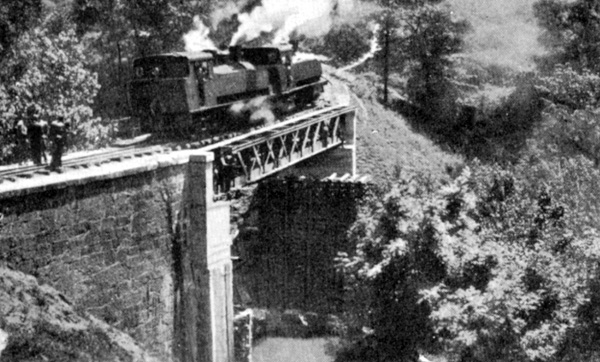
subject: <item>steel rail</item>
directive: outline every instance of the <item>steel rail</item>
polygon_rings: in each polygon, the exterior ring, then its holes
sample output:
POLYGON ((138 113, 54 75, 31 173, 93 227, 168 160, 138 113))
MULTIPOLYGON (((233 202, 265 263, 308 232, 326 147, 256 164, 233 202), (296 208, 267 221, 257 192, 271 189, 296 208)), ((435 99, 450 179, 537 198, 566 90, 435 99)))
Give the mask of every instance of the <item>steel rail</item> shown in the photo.
MULTIPOLYGON (((304 137, 303 149, 310 142, 314 143, 315 139, 309 142, 304 132, 316 132, 312 128, 325 120, 334 119, 348 112, 353 107, 343 106, 332 106, 324 108, 305 110, 292 115, 280 122, 273 125, 251 130, 240 135, 239 132, 233 132, 210 136, 198 141, 174 141, 151 145, 144 143, 135 143, 124 146, 111 148, 91 154, 63 159, 62 171, 75 170, 133 158, 185 149, 197 149, 212 152, 218 155, 227 154, 237 154, 253 147, 257 149, 252 151, 259 160, 262 148, 267 147, 269 151, 267 160, 261 160, 262 164, 281 164, 280 160, 294 152, 299 145, 293 141, 300 136, 304 137), (290 143, 295 145, 291 150, 287 150, 290 143), (291 139, 288 135, 294 135, 291 139)), ((31 178, 37 175, 50 175, 53 171, 46 165, 28 165, 8 168, 0 171, 0 184, 5 180, 15 182, 22 178, 31 178)), ((262 173, 268 172, 264 167, 262 173)), ((255 176, 246 178, 254 180, 255 176)))

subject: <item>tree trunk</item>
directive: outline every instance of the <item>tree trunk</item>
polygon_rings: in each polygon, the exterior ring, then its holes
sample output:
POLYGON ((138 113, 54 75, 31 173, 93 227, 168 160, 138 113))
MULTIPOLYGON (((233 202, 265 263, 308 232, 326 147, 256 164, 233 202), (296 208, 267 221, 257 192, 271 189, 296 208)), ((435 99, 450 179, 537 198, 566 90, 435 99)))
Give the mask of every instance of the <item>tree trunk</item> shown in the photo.
POLYGON ((390 31, 390 23, 389 14, 385 17, 384 32, 384 47, 383 52, 384 50, 383 59, 384 63, 383 76, 384 89, 383 100, 384 105, 387 105, 388 101, 388 93, 389 71, 389 51, 390 35, 389 37, 390 31))
POLYGON ((122 58, 120 42, 118 41, 117 40, 116 44, 118 60, 118 79, 119 85, 122 85, 123 84, 122 77, 122 58))

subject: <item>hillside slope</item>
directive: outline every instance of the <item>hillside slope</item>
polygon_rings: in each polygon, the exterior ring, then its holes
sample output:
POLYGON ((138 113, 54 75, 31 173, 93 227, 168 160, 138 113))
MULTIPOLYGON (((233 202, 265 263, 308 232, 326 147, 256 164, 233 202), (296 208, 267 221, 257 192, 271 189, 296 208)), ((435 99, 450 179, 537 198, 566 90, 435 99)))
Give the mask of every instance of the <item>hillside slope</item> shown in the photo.
POLYGON ((153 362, 129 335, 114 329, 98 319, 78 313, 63 295, 47 285, 40 285, 34 277, 17 271, 0 267, 0 358, 1 362, 22 361, 80 361, 153 362))
POLYGON ((377 90, 378 86, 369 75, 359 75, 337 70, 328 66, 324 66, 326 74, 335 87, 345 86, 349 88, 351 96, 351 103, 358 107, 357 131, 357 173, 361 175, 371 175, 375 183, 386 183, 394 181, 401 174, 421 173, 436 178, 444 177, 462 165, 463 157, 445 151, 428 138, 412 130, 402 115, 385 107, 379 102, 377 90))

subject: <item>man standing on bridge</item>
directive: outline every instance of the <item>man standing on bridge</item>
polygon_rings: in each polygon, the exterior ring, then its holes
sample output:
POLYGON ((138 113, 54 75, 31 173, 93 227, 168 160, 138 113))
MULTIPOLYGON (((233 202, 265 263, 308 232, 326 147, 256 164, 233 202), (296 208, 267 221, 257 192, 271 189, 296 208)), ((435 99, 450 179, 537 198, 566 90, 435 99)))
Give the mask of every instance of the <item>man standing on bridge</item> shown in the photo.
POLYGON ((14 125, 13 130, 16 140, 16 148, 14 152, 16 161, 19 165, 25 162, 27 157, 28 143, 27 128, 26 123, 22 118, 14 125))
POLYGON ((39 115, 39 111, 35 106, 31 106, 27 109, 28 123, 27 132, 29 139, 29 143, 32 159, 35 165, 41 165, 43 160, 46 164, 47 159, 45 151, 45 140, 48 127, 46 122, 40 119, 39 115))
POLYGON ((50 166, 50 169, 56 171, 60 172, 62 165, 62 156, 66 145, 66 141, 67 133, 70 125, 69 121, 65 122, 64 116, 60 116, 50 124, 50 137, 53 146, 52 151, 52 158, 50 166))

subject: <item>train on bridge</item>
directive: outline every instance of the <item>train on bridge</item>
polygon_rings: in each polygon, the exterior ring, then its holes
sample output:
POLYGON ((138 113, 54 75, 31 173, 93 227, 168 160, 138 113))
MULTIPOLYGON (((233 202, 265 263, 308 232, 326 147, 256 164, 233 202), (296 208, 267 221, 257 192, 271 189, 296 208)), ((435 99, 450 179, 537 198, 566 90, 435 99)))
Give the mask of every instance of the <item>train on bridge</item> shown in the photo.
POLYGON ((129 86, 129 99, 133 117, 137 119, 141 133, 169 132, 173 131, 189 135, 201 129, 211 129, 222 130, 249 126, 250 115, 239 111, 235 106, 263 97, 271 104, 280 104, 282 109, 292 109, 312 104, 320 95, 326 82, 322 77, 322 67, 318 60, 293 61, 295 49, 291 44, 273 46, 249 47, 233 46, 227 51, 208 50, 200 52, 187 52, 171 53, 148 56, 135 59, 133 63, 133 77, 129 86))
MULTIPOLYGON (((137 58, 133 63, 135 78, 130 81, 129 94, 133 117, 127 120, 138 124, 140 136, 116 140, 109 148, 87 155, 65 159, 64 170, 80 170, 115 162, 119 162, 187 149, 213 153, 215 158, 214 169, 214 195, 222 195, 233 189, 269 176, 315 155, 343 145, 353 146, 355 109, 348 104, 329 104, 325 100, 317 102, 324 90, 325 81, 320 62, 316 60, 293 61, 294 48, 289 45, 254 47, 233 47, 226 51, 206 51, 194 53, 170 53, 137 58), (251 117, 230 114, 237 104, 267 98, 273 103, 292 104, 288 112, 280 112, 277 123, 254 129, 251 117)), ((0 184, 11 189, 25 179, 34 180, 51 173, 41 165, 27 165, 0 169, 0 184)))

